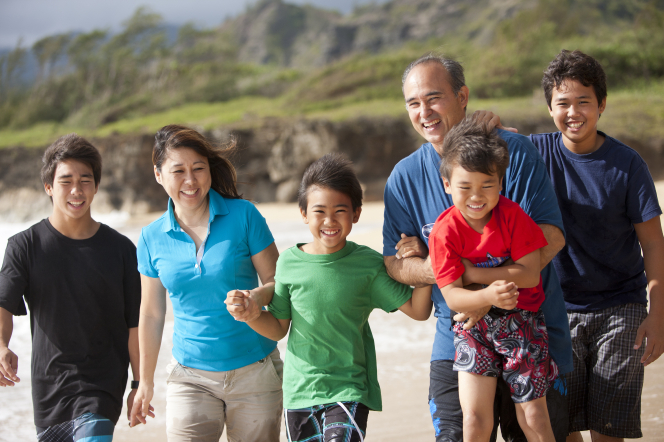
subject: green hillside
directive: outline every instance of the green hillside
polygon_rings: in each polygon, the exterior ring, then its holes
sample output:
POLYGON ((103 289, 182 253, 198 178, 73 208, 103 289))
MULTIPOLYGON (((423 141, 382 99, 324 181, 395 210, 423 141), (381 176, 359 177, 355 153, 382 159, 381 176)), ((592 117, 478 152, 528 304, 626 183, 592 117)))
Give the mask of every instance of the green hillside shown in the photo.
POLYGON ((122 32, 111 36, 105 31, 49 36, 29 48, 19 47, 0 59, 0 146, 43 146, 60 134, 72 131, 91 136, 152 131, 168 123, 179 122, 207 129, 221 125, 254 125, 266 117, 343 119, 361 117, 405 117, 401 95, 401 74, 408 63, 427 51, 437 51, 462 61, 471 93, 471 107, 493 107, 507 117, 547 116, 543 98, 536 99, 543 69, 561 49, 580 49, 600 59, 609 77, 609 114, 624 112, 615 122, 626 131, 647 131, 652 137, 663 138, 664 103, 659 98, 664 90, 664 1, 572 0, 512 0, 501 10, 495 8, 481 15, 482 7, 496 2, 396 0, 383 5, 363 6, 347 17, 308 6, 287 5, 279 0, 263 0, 241 16, 216 29, 198 29, 192 25, 182 27, 174 43, 169 41, 159 14, 142 8, 126 21, 122 32), (394 31, 400 19, 421 10, 426 3, 426 14, 457 6, 455 32, 435 31, 416 35, 412 29, 394 31), (20 82, 21 65, 27 51, 32 51, 40 62, 40 77, 33 85, 20 82), (371 32, 406 36, 390 42, 371 40, 371 32), (339 47, 340 29, 353 29, 348 45, 339 47), (265 54, 262 58, 250 62, 247 54, 265 54), (323 64, 320 54, 337 54, 323 64), (301 60, 312 59, 310 66, 301 60))

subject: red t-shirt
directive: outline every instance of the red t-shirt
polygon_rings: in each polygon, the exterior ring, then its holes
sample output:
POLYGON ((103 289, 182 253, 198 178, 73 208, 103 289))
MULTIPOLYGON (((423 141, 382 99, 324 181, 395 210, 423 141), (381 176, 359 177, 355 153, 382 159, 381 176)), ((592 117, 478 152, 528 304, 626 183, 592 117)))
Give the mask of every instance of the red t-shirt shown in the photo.
MULTIPOLYGON (((438 217, 429 237, 429 244, 432 266, 438 286, 442 288, 457 280, 465 271, 460 258, 467 258, 477 267, 496 267, 510 258, 514 261, 548 244, 540 228, 517 204, 501 195, 498 203, 493 209, 491 218, 481 234, 470 227, 459 210, 453 205, 438 217)), ((519 289, 517 308, 537 312, 545 297, 540 276, 540 282, 535 288, 519 289)))

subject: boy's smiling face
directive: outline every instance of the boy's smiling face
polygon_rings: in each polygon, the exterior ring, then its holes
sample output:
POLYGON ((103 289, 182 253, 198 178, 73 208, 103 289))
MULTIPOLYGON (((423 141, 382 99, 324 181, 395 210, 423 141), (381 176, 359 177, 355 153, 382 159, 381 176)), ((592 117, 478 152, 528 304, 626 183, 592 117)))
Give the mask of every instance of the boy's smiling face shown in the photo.
POLYGON ((352 228, 352 224, 358 222, 362 207, 353 210, 350 197, 343 193, 327 188, 312 185, 307 194, 307 210, 301 212, 304 221, 309 227, 314 239, 312 243, 306 245, 303 250, 311 254, 330 254, 340 250, 346 245, 346 239, 352 228))
POLYGON ((552 90, 551 107, 549 111, 557 128, 562 132, 564 145, 574 153, 581 154, 591 153, 601 146, 603 138, 597 136, 597 124, 600 114, 605 110, 606 99, 598 103, 594 88, 590 86, 583 86, 578 80, 566 79, 559 87, 552 90))
POLYGON ((491 218, 492 211, 499 201, 500 193, 502 189, 502 179, 496 174, 489 175, 479 172, 470 172, 459 166, 452 167, 450 181, 443 177, 444 188, 446 193, 451 195, 454 204, 461 213, 471 228, 480 233, 491 218))

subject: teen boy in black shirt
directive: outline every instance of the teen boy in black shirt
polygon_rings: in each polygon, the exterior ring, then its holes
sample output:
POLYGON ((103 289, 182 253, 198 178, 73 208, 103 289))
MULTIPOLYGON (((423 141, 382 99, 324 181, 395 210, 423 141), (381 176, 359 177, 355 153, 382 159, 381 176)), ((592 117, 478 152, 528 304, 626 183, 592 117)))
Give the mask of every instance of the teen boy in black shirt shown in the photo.
MULTIPOLYGON (((18 357, 8 347, 12 331, 12 315, 27 315, 25 303, 29 307, 33 343, 32 362, 32 391, 35 423, 39 441, 69 441, 81 439, 103 442, 112 440, 113 428, 119 417, 127 381, 127 368, 130 362, 135 381, 139 375, 139 357, 137 331, 140 302, 140 279, 137 267, 135 247, 128 239, 109 227, 93 220, 90 213, 90 205, 98 189, 101 173, 101 155, 89 142, 73 133, 59 139, 46 150, 43 158, 42 179, 46 192, 54 202, 51 216, 9 239, 0 273, 0 386, 10 386, 19 381, 16 371, 18 357)), ((136 390, 132 390, 127 399, 130 410, 136 390)))

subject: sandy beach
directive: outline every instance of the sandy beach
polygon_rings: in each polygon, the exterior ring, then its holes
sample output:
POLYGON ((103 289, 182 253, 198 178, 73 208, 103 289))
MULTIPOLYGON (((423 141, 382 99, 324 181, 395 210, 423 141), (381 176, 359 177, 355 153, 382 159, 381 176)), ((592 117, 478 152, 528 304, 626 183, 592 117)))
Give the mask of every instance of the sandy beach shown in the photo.
MULTIPOLYGON (((434 441, 434 436, 427 403, 429 362, 435 327, 433 316, 426 322, 415 322, 400 312, 389 314, 375 310, 369 321, 377 344, 378 373, 383 395, 383 411, 370 413, 367 440, 391 442, 402 441, 434 441)), ((15 387, 0 390, 0 417, 0 441, 34 440, 29 381, 29 365, 30 355, 29 322, 25 316, 15 320, 15 336, 11 346, 20 358, 21 383, 15 387)), ((173 319, 170 304, 155 379, 155 397, 153 401, 157 417, 146 425, 130 429, 123 414, 116 428, 114 440, 118 442, 135 441, 165 441, 165 368, 171 357, 173 319)), ((642 424, 645 441, 664 441, 664 357, 647 367, 642 402, 642 424)), ((259 204, 258 208, 266 218, 280 250, 311 239, 308 229, 302 222, 296 204, 259 204)), ((382 252, 382 230, 383 202, 365 204, 361 217, 348 239, 382 252)), ((158 215, 153 214, 123 221, 116 226, 119 230, 136 242, 142 227, 158 215)), ((664 182, 660 182, 657 187, 660 198, 664 196, 664 182)), ((285 339, 278 344, 283 356, 285 339)), ((286 440, 282 422, 282 441, 286 440)), ((227 440, 224 434, 221 441, 227 440)))

